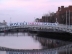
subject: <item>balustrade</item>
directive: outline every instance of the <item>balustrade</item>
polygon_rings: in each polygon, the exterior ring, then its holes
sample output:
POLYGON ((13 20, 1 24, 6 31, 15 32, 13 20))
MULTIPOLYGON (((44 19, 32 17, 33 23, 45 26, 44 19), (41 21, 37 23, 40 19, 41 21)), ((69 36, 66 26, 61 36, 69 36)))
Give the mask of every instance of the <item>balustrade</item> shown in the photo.
POLYGON ((3 31, 3 30, 8 30, 8 29, 15 29, 15 28, 26 28, 29 27, 29 28, 33 28, 35 31, 37 28, 38 30, 43 30, 44 31, 48 29, 53 29, 54 31, 60 30, 60 31, 65 31, 70 33, 72 33, 72 29, 70 25, 69 27, 66 27, 62 25, 61 26, 54 26, 54 27, 53 26, 43 26, 41 25, 41 26, 39 25, 37 26, 37 25, 12 26, 12 27, 9 27, 7 26, 7 27, 2 27, 2 28, 0 28, 0 31, 3 31), (35 30, 34 28, 36 28, 35 30), (34 27, 34 28, 33 28, 34 27))

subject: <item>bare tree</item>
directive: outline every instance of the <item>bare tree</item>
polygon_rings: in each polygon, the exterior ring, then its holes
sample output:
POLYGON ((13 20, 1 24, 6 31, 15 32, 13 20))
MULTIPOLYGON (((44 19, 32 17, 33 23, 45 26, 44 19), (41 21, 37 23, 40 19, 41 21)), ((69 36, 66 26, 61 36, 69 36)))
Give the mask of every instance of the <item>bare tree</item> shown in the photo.
POLYGON ((47 22, 54 23, 56 20, 56 16, 54 15, 57 15, 53 12, 46 14, 44 14, 42 18, 43 22, 47 22))

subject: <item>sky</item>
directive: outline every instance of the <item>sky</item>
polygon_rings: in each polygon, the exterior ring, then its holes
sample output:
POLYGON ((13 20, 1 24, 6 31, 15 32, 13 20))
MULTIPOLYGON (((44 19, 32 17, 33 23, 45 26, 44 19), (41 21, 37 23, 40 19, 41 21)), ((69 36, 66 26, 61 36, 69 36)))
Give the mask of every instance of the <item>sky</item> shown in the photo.
POLYGON ((70 5, 71 5, 72 0, 71 2, 71 0, 0 0, 0 22, 3 22, 1 21, 6 20, 6 22, 10 23, 10 21, 13 22, 25 22, 23 21, 29 22, 33 22, 36 18, 40 18, 43 16, 41 15, 48 14, 50 12, 56 12, 59 6, 64 5, 66 7, 70 5))

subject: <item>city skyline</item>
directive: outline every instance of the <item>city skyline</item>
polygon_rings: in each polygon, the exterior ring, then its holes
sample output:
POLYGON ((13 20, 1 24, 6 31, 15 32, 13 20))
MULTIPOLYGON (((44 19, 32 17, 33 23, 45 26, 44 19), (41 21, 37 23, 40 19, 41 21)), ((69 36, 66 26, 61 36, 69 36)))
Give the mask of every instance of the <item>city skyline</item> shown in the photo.
POLYGON ((11 19, 11 22, 21 22, 25 21, 30 22, 35 20, 35 18, 41 18, 43 14, 45 14, 49 12, 56 12, 59 6, 63 6, 62 5, 66 7, 67 6, 71 5, 71 1, 69 0, 64 0, 66 1, 60 0, 61 1, 55 0, 1 0, 0 3, 0 22, 4 21, 2 20, 7 20, 5 21, 9 23, 11 19))

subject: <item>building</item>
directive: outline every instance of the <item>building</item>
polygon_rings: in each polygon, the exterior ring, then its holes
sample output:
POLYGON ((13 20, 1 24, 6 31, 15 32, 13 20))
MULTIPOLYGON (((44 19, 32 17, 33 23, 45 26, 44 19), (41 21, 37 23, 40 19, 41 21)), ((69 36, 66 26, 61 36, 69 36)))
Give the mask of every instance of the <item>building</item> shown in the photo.
POLYGON ((71 5, 67 7, 62 6, 57 8, 59 9, 55 12, 57 13, 53 13, 53 12, 48 15, 48 14, 41 17, 43 18, 39 19, 36 19, 36 22, 45 22, 56 23, 54 22, 61 24, 63 24, 72 25, 72 5, 71 5))
POLYGON ((36 17, 35 22, 39 22, 39 18, 37 18, 36 17))
POLYGON ((48 16, 42 16, 42 22, 48 22, 48 16))
POLYGON ((62 7, 58 7, 58 9, 56 13, 56 16, 58 23, 63 24, 69 24, 67 25, 72 24, 72 6, 67 6, 69 7, 60 6, 62 7))
POLYGON ((39 18, 39 22, 42 22, 44 20, 40 19, 39 18))
POLYGON ((50 13, 50 15, 46 15, 42 16, 42 20, 41 18, 42 22, 44 22, 55 23, 56 21, 56 13, 52 13, 54 12, 50 13))
POLYGON ((7 23, 4 19, 3 21, 3 24, 6 25, 7 25, 7 23))
POLYGON ((42 19, 37 18, 36 17, 35 22, 42 22, 42 19))
POLYGON ((3 22, 0 22, 0 27, 4 27, 8 25, 7 24, 4 19, 3 22))

